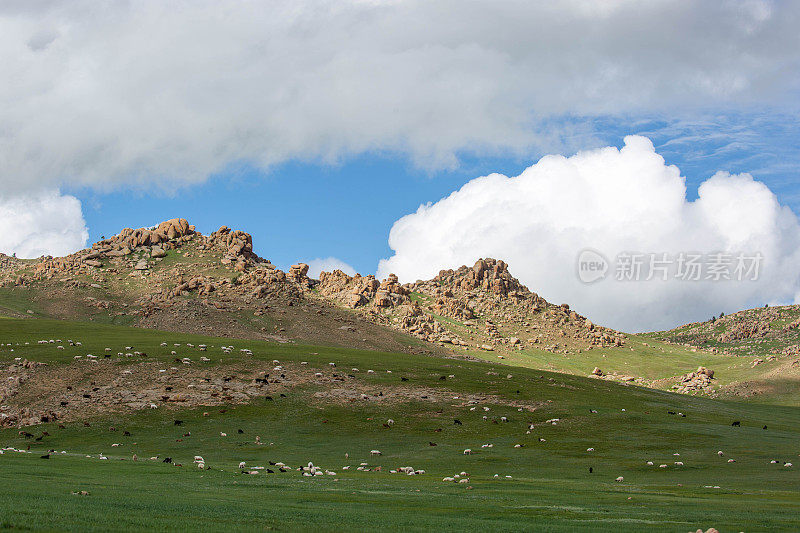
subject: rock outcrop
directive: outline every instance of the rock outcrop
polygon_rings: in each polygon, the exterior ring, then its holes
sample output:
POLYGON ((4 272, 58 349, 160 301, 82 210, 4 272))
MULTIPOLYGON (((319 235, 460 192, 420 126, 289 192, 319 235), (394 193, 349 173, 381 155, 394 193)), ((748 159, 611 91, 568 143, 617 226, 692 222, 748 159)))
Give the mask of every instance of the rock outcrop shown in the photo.
POLYGON ((714 371, 701 366, 696 371, 687 373, 681 377, 679 383, 673 386, 676 392, 688 394, 690 393, 702 391, 712 386, 712 381, 714 378, 714 371))

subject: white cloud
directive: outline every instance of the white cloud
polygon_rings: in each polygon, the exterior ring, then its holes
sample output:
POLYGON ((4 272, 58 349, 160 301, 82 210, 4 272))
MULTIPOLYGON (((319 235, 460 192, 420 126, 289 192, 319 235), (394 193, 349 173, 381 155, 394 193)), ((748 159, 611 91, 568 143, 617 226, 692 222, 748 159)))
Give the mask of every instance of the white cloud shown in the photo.
POLYGON ((14 253, 21 258, 34 258, 44 255, 63 256, 85 246, 88 235, 79 200, 73 196, 63 195, 54 190, 48 190, 23 195, 10 197, 0 196, 0 252, 10 255, 14 253))
POLYGON ((405 282, 432 277, 440 270, 474 262, 479 256, 506 259, 512 272, 534 291, 556 303, 568 303, 597 322, 627 330, 658 329, 750 306, 795 301, 800 293, 800 225, 794 212, 779 204, 771 190, 747 174, 733 175, 720 172, 700 185, 698 200, 687 201, 684 179, 677 167, 667 165, 646 137, 628 136, 622 149, 611 147, 579 153, 571 157, 546 156, 514 178, 494 174, 472 180, 457 191, 434 204, 425 205, 394 223, 388 241, 395 255, 380 262, 379 276, 394 272, 405 282), (576 261, 579 253, 587 247, 602 252, 614 266, 617 255, 624 252, 668 253, 671 259, 681 252, 713 253, 721 251, 763 254, 761 274, 757 281, 687 281, 675 279, 632 282, 616 281, 613 270, 605 280, 587 286, 578 279, 576 261))
POLYGON ((291 159, 333 160, 371 150, 390 150, 409 154, 418 164, 434 167, 453 166, 459 153, 521 152, 563 146, 557 117, 667 111, 671 116, 703 106, 763 104, 784 108, 795 105, 800 58, 800 3, 760 1, 734 2, 612 1, 521 2, 517 1, 412 0, 397 2, 295 0, 260 2, 199 0, 194 2, 134 1, 50 1, 8 0, 0 4, 0 57, 4 81, 0 86, 0 191, 7 193, 71 184, 105 188, 123 184, 162 187, 201 181, 230 164, 246 161, 264 167, 291 159))
POLYGON ((309 265, 309 271, 308 276, 313 279, 319 279, 319 275, 321 271, 331 272, 334 270, 338 269, 351 276, 355 275, 356 271, 352 266, 334 257, 328 257, 324 258, 316 258, 305 262, 309 265))

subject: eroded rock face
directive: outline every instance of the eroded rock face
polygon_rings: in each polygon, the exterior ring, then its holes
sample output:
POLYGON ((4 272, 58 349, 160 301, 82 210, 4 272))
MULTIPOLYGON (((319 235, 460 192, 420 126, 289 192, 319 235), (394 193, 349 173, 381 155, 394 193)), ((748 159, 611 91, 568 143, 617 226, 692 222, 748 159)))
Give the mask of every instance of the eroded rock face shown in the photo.
POLYGON ((309 265, 302 263, 292 265, 286 275, 289 280, 304 286, 306 287, 310 286, 311 281, 307 276, 309 269, 309 265))
POLYGON ((673 386, 676 391, 682 393, 691 393, 705 390, 712 386, 712 381, 714 378, 714 371, 701 366, 696 371, 685 374, 680 379, 679 383, 673 386))
POLYGON ((443 325, 441 316, 473 329, 472 344, 480 349, 487 341, 517 349, 535 345, 539 348, 555 352, 606 346, 621 346, 624 342, 624 336, 610 329, 599 327, 573 311, 566 305, 553 305, 529 290, 511 275, 505 262, 488 258, 479 260, 471 267, 463 266, 455 270, 444 270, 431 280, 402 285, 394 274, 381 282, 372 276, 350 276, 339 270, 329 273, 321 272, 318 288, 320 296, 337 301, 347 307, 362 310, 373 320, 381 321, 430 342, 457 345, 471 344, 461 339, 463 335, 443 325), (533 334, 526 341, 519 330, 533 334), (483 328, 477 327, 481 321, 483 328))
POLYGON ((511 275, 504 261, 487 258, 478 260, 472 267, 463 266, 455 270, 443 270, 430 281, 419 281, 408 287, 410 291, 427 295, 434 299, 430 310, 436 314, 466 322, 478 316, 484 320, 484 333, 489 339, 511 346, 537 345, 543 349, 554 352, 591 347, 621 346, 624 342, 624 336, 615 331, 597 326, 584 317, 570 310, 568 305, 553 305, 531 291, 511 275), (501 325, 512 325, 519 329, 535 334, 525 342, 517 335, 508 336, 503 333, 501 325))
POLYGON ((526 289, 518 280, 509 273, 507 264, 503 261, 489 258, 479 260, 470 268, 463 266, 456 270, 442 270, 433 281, 446 285, 452 285, 463 291, 470 291, 478 289, 500 296, 507 296, 509 292, 526 289))
POLYGON ((320 273, 320 282, 318 287, 320 294, 337 300, 350 308, 369 306, 385 309, 392 308, 405 303, 409 303, 408 292, 403 286, 398 283, 396 276, 392 275, 381 283, 372 275, 363 277, 358 274, 352 277, 338 269, 331 273, 324 272, 320 273))
MULTIPOLYGON (((125 228, 119 234, 97 242, 89 249, 83 250, 67 256, 58 258, 44 257, 36 264, 32 274, 35 279, 50 279, 57 275, 86 273, 94 269, 102 269, 108 261, 129 256, 136 251, 144 251, 149 258, 162 258, 167 255, 167 251, 178 247, 192 239, 195 234, 195 228, 185 219, 177 218, 162 222, 154 227, 137 229, 125 228)), ((147 270, 147 262, 139 260, 135 269, 140 270, 147 270)))
POLYGON ((262 260, 253 252, 252 237, 250 234, 240 230, 232 230, 226 226, 222 226, 216 231, 210 234, 206 239, 207 246, 215 247, 223 250, 225 253, 222 259, 222 264, 229 264, 233 263, 236 271, 243 272, 250 266, 262 260))

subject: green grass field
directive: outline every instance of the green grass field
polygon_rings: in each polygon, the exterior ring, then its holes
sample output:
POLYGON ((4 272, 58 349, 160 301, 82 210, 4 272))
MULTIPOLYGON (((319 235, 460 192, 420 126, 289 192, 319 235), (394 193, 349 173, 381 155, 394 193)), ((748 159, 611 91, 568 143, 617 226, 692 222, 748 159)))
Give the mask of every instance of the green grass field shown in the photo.
MULTIPOLYGON (((102 531, 142 529, 224 531, 261 529, 334 531, 400 528, 410 530, 574 531, 578 530, 687 531, 715 526, 720 531, 800 530, 800 409, 795 407, 721 401, 488 362, 192 336, 148 330, 55 321, 0 319, 0 342, 15 344, 0 348, 3 367, 18 356, 55 365, 80 364, 73 356, 130 346, 148 353, 148 360, 170 361, 172 343, 208 344, 212 365, 223 366, 245 358, 237 349, 247 347, 266 365, 306 361, 321 373, 331 374, 330 361, 341 371, 358 367, 358 383, 377 389, 416 388, 431 397, 397 402, 337 402, 314 397, 331 385, 308 383, 287 392, 286 397, 224 407, 167 408, 117 414, 64 425, 44 424, 26 430, 35 435, 49 433, 39 441, 19 435, 17 429, 0 429, 0 446, 29 451, 0 454, 0 527, 13 529, 102 531), (298 467, 311 462, 337 474, 306 478, 297 471, 242 475, 238 462, 271 468, 270 461, 298 467), (38 339, 81 340, 83 346, 60 349, 36 343, 38 339), (388 470, 407 465, 427 472, 420 475, 391 474, 388 470), (445 483, 442 477, 468 472, 469 483, 445 483), (462 400, 467 394, 483 397, 471 410, 462 400), (202 455, 209 470, 200 470, 191 463, 194 455, 202 455), (235 345, 232 354, 220 357, 213 347, 235 345), (362 461, 382 471, 356 471, 362 461), (523 405, 538 405, 533 412, 517 410, 523 405), (57 451, 46 460, 39 457, 51 449, 57 451), (183 467, 161 462, 167 456, 183 467), (373 448, 383 455, 371 458, 373 448)), ((137 364, 131 359, 119 359, 120 366, 137 364)))

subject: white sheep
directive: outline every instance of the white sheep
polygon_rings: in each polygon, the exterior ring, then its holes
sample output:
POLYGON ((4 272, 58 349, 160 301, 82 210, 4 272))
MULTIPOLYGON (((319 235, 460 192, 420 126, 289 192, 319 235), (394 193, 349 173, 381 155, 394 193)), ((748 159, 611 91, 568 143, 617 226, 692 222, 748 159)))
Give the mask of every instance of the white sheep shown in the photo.
POLYGON ((621 482, 624 481, 624 477, 622 476, 618 476, 620 477, 617 477, 615 481, 617 482, 621 482))
POLYGON ((373 456, 381 456, 382 454, 382 452, 374 449, 370 451, 370 455, 373 456))
POLYGON ((239 469, 244 469, 246 465, 245 461, 241 461, 239 464, 239 469))
POLYGON ((468 448, 463 451, 464 456, 465 455, 470 455, 472 454, 472 450, 468 448))

